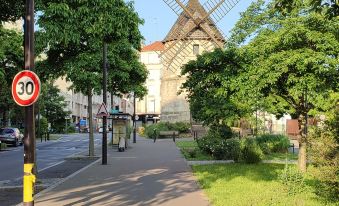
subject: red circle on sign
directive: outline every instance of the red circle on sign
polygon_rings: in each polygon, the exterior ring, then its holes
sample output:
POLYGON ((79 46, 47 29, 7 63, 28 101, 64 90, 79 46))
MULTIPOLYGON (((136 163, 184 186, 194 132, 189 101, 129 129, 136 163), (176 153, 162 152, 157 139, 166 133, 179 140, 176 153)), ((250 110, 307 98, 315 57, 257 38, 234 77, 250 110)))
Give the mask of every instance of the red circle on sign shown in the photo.
POLYGON ((40 80, 38 76, 33 72, 28 70, 26 70, 19 72, 14 78, 12 84, 12 95, 14 100, 18 105, 23 106, 29 106, 35 103, 39 97, 41 85, 40 87, 40 80), (28 77, 32 79, 34 86, 34 90, 33 94, 29 99, 25 100, 20 98, 17 93, 16 88, 16 86, 19 80, 24 77, 28 77))

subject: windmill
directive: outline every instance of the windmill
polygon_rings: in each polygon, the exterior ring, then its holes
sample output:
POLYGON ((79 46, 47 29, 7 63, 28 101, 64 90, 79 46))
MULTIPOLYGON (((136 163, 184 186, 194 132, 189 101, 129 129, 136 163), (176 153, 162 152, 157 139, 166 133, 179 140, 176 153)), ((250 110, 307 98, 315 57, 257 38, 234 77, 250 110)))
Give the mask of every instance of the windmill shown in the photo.
POLYGON ((159 55, 165 67, 166 68, 174 73, 178 74, 182 65, 187 61, 187 57, 198 52, 191 51, 195 49, 193 45, 201 46, 206 51, 211 51, 215 48, 223 48, 225 41, 225 36, 217 26, 217 23, 226 16, 228 12, 232 10, 240 0, 208 0, 202 6, 198 0, 162 0, 178 15, 178 19, 164 40, 165 49, 159 55))
POLYGON ((211 51, 216 48, 223 48, 225 41, 225 36, 217 26, 220 21, 240 0, 207 0, 203 5, 197 0, 163 0, 179 17, 163 41, 164 49, 159 54, 163 67, 161 74, 160 97, 161 95, 161 121, 177 122, 178 121, 191 122, 191 116, 190 107, 186 97, 186 93, 182 92, 178 94, 182 84, 186 81, 186 77, 180 75, 182 66, 190 60, 196 59, 197 54, 202 53, 199 51, 211 51))

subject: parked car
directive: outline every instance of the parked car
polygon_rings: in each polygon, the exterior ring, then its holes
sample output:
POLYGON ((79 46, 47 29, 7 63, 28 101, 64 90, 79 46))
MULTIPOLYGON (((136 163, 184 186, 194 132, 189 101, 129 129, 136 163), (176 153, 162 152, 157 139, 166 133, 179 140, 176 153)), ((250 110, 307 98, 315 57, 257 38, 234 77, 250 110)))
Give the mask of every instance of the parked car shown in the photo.
POLYGON ((6 127, 8 128, 1 128, 0 131, 0 141, 3 143, 10 144, 16 147, 23 144, 23 134, 21 134, 18 128, 6 127))

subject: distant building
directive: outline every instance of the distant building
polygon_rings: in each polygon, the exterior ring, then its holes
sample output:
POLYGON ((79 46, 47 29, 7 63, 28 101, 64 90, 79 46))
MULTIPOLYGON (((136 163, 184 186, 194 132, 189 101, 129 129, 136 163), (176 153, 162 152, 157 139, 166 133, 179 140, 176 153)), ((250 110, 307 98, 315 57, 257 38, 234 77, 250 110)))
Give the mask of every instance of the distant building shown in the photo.
POLYGON ((151 122, 156 122, 159 118, 160 113, 161 115, 161 94, 160 90, 161 86, 161 74, 163 70, 163 66, 159 57, 159 54, 164 48, 163 42, 158 41, 143 47, 140 54, 140 61, 145 64, 146 67, 149 72, 148 78, 147 79, 145 85, 149 93, 142 99, 137 99, 136 104, 136 113, 138 116, 140 121, 143 121, 144 123, 151 122))

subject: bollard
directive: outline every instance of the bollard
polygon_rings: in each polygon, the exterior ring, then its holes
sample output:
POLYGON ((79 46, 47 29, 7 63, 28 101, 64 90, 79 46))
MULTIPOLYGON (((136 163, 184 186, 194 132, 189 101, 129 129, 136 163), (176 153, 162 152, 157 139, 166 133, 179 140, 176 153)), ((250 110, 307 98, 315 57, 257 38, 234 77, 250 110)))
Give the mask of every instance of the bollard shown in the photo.
POLYGON ((157 137, 156 133, 156 129, 152 130, 154 131, 154 144, 156 141, 156 137, 157 137))

